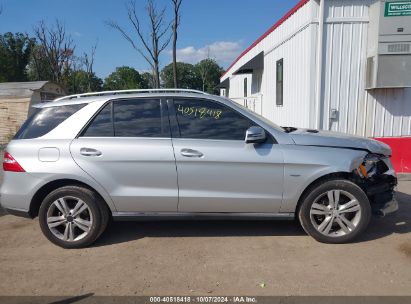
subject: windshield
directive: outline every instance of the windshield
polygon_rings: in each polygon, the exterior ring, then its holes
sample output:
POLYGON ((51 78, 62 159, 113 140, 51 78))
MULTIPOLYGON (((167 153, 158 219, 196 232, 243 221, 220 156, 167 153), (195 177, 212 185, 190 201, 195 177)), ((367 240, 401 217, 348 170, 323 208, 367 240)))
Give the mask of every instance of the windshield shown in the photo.
POLYGON ((268 119, 259 114, 240 104, 230 99, 226 98, 225 99, 227 100, 246 111, 250 114, 256 117, 260 120, 264 122, 266 124, 281 132, 285 132, 285 129, 277 125, 268 119))

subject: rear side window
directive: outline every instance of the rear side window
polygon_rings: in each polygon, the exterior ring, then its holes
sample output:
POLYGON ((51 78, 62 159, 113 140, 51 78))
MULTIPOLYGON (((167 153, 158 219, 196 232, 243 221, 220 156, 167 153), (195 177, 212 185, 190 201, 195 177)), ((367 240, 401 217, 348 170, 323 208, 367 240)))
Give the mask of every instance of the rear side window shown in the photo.
POLYGON ((87 137, 114 137, 114 130, 112 120, 112 103, 109 103, 104 107, 94 119, 86 130, 82 136, 87 137))
POLYGON ((104 107, 94 119, 83 133, 83 137, 169 137, 170 134, 167 116, 162 115, 160 99, 132 99, 130 100, 120 100, 111 102, 104 107))
POLYGON ((74 105, 70 105, 51 107, 36 109, 30 117, 26 121, 15 135, 14 139, 28 139, 37 138, 42 136, 48 133, 55 128, 72 115, 85 106, 85 104, 76 104, 74 105))
POLYGON ((141 99, 139 100, 126 100, 114 102, 114 128, 116 137, 163 137, 162 126, 161 111, 160 100, 141 99))

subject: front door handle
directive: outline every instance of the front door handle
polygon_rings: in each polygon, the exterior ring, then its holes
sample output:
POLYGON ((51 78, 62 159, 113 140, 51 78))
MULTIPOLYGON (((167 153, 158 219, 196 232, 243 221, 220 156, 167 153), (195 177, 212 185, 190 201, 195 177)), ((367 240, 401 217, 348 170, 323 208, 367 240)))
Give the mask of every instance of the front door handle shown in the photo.
POLYGON ((199 151, 191 149, 182 149, 181 151, 181 155, 187 157, 194 157, 201 158, 203 155, 204 154, 199 151))
POLYGON ((84 156, 101 156, 102 154, 102 152, 98 150, 91 148, 81 148, 80 150, 80 154, 84 156))

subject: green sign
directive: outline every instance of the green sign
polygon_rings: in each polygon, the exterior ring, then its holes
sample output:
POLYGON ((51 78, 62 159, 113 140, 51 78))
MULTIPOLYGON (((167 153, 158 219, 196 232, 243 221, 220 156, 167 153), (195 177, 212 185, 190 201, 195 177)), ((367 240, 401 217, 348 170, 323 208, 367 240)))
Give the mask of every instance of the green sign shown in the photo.
POLYGON ((411 1, 397 1, 395 2, 386 2, 385 5, 385 12, 384 16, 386 17, 395 16, 411 16, 411 1))

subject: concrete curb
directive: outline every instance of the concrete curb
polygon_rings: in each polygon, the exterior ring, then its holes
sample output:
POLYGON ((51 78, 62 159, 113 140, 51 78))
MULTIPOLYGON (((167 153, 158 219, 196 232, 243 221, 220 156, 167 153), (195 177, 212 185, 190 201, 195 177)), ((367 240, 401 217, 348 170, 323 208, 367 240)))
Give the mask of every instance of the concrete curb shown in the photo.
POLYGON ((411 173, 398 173, 397 176, 398 180, 401 181, 411 181, 411 173))

